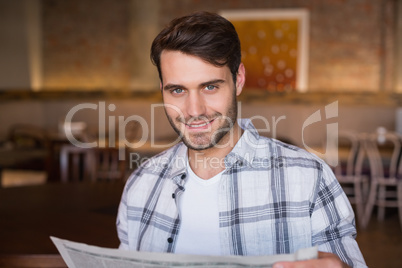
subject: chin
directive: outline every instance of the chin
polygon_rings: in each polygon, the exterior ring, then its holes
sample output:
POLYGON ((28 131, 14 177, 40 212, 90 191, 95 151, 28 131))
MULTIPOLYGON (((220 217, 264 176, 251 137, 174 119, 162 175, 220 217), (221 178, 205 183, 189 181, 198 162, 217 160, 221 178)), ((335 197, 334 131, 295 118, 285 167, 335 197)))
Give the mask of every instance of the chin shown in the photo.
POLYGON ((184 144, 190 149, 200 151, 208 149, 214 147, 214 144, 210 142, 203 143, 199 144, 201 143, 192 142, 187 139, 183 139, 184 144))

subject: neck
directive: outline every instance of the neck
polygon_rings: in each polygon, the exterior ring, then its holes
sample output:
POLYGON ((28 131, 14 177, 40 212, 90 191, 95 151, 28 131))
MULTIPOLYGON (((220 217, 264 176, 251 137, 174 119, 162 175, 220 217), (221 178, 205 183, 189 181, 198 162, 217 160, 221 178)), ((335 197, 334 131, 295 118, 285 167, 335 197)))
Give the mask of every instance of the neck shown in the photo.
POLYGON ((203 179, 209 179, 211 178, 225 169, 224 160, 227 154, 229 154, 240 138, 243 132, 239 125, 235 123, 231 130, 221 139, 217 145, 208 149, 202 150, 197 150, 189 149, 188 151, 189 163, 194 173, 198 176, 203 179))

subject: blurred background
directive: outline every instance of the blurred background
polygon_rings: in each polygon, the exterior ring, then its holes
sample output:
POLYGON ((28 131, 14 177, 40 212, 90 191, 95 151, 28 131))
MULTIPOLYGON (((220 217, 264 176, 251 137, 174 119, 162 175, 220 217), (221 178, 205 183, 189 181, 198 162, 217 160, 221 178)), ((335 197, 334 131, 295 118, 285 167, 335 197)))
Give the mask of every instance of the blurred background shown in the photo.
MULTIPOLYGON (((155 35, 173 18, 199 10, 214 11, 281 10, 304 9, 308 14, 308 31, 303 38, 307 40, 304 56, 305 66, 303 70, 306 84, 302 94, 296 89, 285 91, 278 86, 270 89, 247 87, 242 97, 241 117, 260 115, 272 122, 272 117, 287 116, 277 124, 276 133, 270 130, 270 134, 286 138, 296 144, 302 145, 302 124, 312 113, 337 100, 339 107, 338 122, 340 128, 361 131, 375 131, 379 125, 394 131, 398 124, 396 112, 401 100, 398 92, 402 91, 401 34, 399 1, 386 0, 356 1, 195 1, 184 0, 172 1, 137 1, 133 0, 111 1, 59 1, 55 0, 5 1, 1 3, 0 83, 1 119, 0 140, 4 140, 11 126, 16 123, 28 123, 55 130, 71 108, 80 103, 89 102, 97 104, 101 101, 117 105, 115 111, 106 110, 106 116, 130 115, 137 114, 148 120, 150 116, 150 104, 160 102, 157 74, 149 59, 149 47, 155 35)), ((86 122, 89 131, 98 131, 97 112, 86 109, 86 113, 76 113, 74 120, 86 122)), ((318 146, 326 136, 324 132, 311 128, 306 128, 305 143, 311 146, 318 146)), ((156 109, 162 116, 156 127, 155 135, 168 136, 173 133, 165 122, 162 109, 156 109)), ((314 127, 321 128, 319 122, 314 127)))
MULTIPOLYGON (((329 125, 336 126, 337 131, 364 134, 391 132, 397 135, 402 134, 402 57, 402 0, 284 0, 280 1, 250 0, 146 0, 0 0, 0 166, 3 190, 61 182, 63 175, 62 148, 70 144, 65 135, 66 127, 81 142, 98 142, 98 147, 119 147, 122 138, 126 141, 145 140, 132 151, 145 158, 156 154, 175 141, 175 134, 166 119, 161 102, 157 72, 149 59, 150 44, 159 31, 173 18, 202 10, 226 14, 233 12, 246 12, 250 21, 257 12, 266 11, 281 14, 294 10, 303 14, 303 21, 297 21, 296 29, 298 49, 294 60, 303 67, 297 70, 286 68, 286 63, 265 55, 260 58, 267 68, 263 80, 247 74, 258 82, 246 86, 239 100, 239 117, 251 117, 262 135, 277 138, 309 150, 324 158, 328 156, 328 142, 333 130, 329 125), (302 86, 294 82, 283 84, 284 78, 304 76, 302 86), (65 124, 66 115, 76 109, 71 115, 74 126, 65 124), (282 68, 283 74, 271 75, 282 68), (119 120, 124 120, 123 128, 119 128, 119 120), (310 119, 318 113, 320 119, 310 119), (132 116, 138 119, 124 121, 132 116)), ((397 252, 402 249, 401 231, 398 220, 398 212, 395 208, 388 211, 383 221, 370 220, 360 232, 363 252, 369 264, 374 267, 386 258, 390 263, 381 267, 398 267, 397 252)), ((115 199, 101 209, 109 222, 108 228, 113 228, 114 215, 120 194, 118 187, 115 199)), ((283 32, 264 30, 264 36, 276 36, 279 40, 292 19, 282 15, 275 26, 283 32)), ((255 48, 264 49, 261 44, 246 43, 242 49, 243 60, 247 61, 255 48)), ((286 51, 287 45, 277 40, 271 45, 267 45, 267 52, 286 51)), ((136 166, 126 161, 121 177, 123 182, 136 166)), ((100 241, 87 236, 86 241, 110 246, 116 244, 116 240, 100 241)), ((0 230, 0 244, 7 243, 1 236, 7 235, 0 230)), ((10 206, 4 205, 0 211, 3 215, 10 206)), ((100 175, 92 170, 91 180, 100 175)), ((2 192, 3 196, 18 194, 2 192)), ((80 172, 84 171, 84 164, 80 164, 80 172)), ((101 162, 108 157, 100 156, 101 162)), ((71 233, 72 240, 78 238, 71 233)), ((54 252, 49 245, 47 251, 54 252)), ((69 236, 60 230, 61 235, 69 236)))
MULTIPOLYGON (((227 1, 192 1, 188 0, 166 1, 138 1, 132 0, 110 1, 106 0, 94 1, 23 0, 11 1, 1 0, 0 84, 1 118, 0 139, 4 139, 11 125, 17 123, 30 123, 49 129, 57 130, 58 122, 64 119, 68 110, 79 103, 104 101, 117 105, 113 113, 107 110, 107 115, 126 115, 137 114, 148 119, 150 115, 150 104, 160 101, 157 74, 149 59, 149 47, 155 35, 173 18, 199 10, 207 10, 212 12, 277 9, 305 9, 309 15, 308 22, 306 79, 307 83, 304 95, 296 91, 275 93, 264 89, 246 88, 242 97, 242 117, 248 117, 258 114, 272 121, 272 117, 287 116, 277 125, 277 136, 285 136, 297 144, 301 144, 301 134, 302 122, 315 111, 334 101, 339 101, 338 127, 360 131, 374 131, 379 125, 394 131, 397 124, 396 112, 401 100, 399 93, 402 89, 401 34, 399 1, 388 0, 348 1, 227 1)), ((306 129, 306 143, 312 146, 318 145, 325 136, 325 132, 306 129)), ((90 129, 97 129, 97 122, 92 115, 88 119, 85 114, 77 113, 75 120, 85 121, 90 129)), ((155 131, 161 135, 168 135, 165 123, 160 123, 162 131, 155 131)))

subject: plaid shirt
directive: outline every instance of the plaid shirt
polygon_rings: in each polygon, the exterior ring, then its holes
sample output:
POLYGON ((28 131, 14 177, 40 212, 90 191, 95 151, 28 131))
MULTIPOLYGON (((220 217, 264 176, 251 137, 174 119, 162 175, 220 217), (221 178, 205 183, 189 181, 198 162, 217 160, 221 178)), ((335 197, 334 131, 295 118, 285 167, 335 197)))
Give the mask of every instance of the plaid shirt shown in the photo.
MULTIPOLYGON (((319 250, 334 253, 351 266, 356 267, 366 267, 361 253, 355 240, 356 232, 354 221, 354 214, 349 202, 331 170, 322 160, 299 148, 271 139, 259 136, 250 120, 239 120, 240 126, 245 130, 242 136, 231 152, 225 158, 225 170, 222 175, 219 192, 219 209, 221 250, 224 255, 266 255, 292 253, 299 249, 317 245, 319 250)), ((178 207, 178 200, 185 189, 187 164, 187 147, 180 143, 175 146, 142 164, 130 177, 124 189, 117 219, 117 228, 121 249, 162 252, 174 252, 176 239, 180 229, 180 217, 178 207)))

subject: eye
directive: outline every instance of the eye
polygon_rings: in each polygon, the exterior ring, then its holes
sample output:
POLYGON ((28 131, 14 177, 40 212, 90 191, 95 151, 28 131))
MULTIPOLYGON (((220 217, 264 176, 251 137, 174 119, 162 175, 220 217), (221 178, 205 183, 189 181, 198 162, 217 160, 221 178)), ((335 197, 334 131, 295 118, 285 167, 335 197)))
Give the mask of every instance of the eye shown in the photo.
POLYGON ((175 88, 177 89, 173 89, 171 92, 174 94, 180 94, 184 92, 185 91, 181 88, 175 88))
POLYGON ((209 91, 216 89, 216 86, 212 85, 208 85, 204 88, 209 91))

